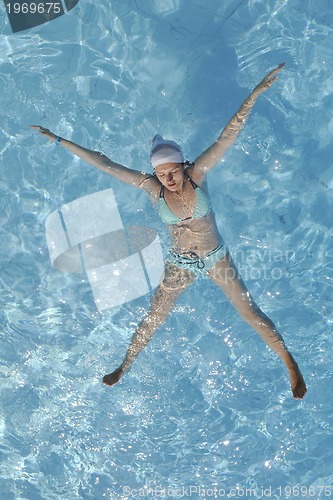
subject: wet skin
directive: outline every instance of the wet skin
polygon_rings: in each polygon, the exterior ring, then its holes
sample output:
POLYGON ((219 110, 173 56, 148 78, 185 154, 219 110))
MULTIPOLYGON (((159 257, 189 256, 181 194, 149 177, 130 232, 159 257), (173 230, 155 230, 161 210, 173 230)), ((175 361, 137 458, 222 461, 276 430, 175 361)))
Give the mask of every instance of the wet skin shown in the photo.
MULTIPOLYGON (((193 192, 193 188, 189 187, 185 184, 188 182, 184 175, 184 169, 183 165, 169 164, 165 164, 156 168, 156 175, 165 188, 165 190, 173 194, 182 193, 185 197, 186 194, 190 197, 193 192)), ((292 393, 295 399, 302 399, 305 395, 307 391, 303 377, 296 362, 290 353, 286 349, 283 359, 289 373, 292 393)), ((108 386, 111 386, 119 382, 120 379, 125 372, 125 370, 120 366, 116 371, 104 376, 103 383, 108 386)), ((187 243, 190 244, 190 239, 187 239, 187 243)))

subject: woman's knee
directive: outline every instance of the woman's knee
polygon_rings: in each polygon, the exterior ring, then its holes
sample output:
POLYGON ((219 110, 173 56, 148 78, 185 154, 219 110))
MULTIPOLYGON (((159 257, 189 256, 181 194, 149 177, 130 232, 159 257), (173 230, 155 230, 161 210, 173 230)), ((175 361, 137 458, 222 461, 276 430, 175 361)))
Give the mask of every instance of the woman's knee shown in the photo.
POLYGON ((187 287, 193 281, 187 282, 173 283, 172 286, 168 279, 168 282, 163 281, 154 296, 152 297, 150 310, 148 314, 147 320, 153 323, 161 325, 167 318, 176 304, 179 297, 184 291, 187 287))
POLYGON ((255 303, 250 303, 245 306, 238 309, 238 311, 243 320, 247 323, 252 327, 265 326, 270 328, 274 326, 272 321, 268 317, 255 303))

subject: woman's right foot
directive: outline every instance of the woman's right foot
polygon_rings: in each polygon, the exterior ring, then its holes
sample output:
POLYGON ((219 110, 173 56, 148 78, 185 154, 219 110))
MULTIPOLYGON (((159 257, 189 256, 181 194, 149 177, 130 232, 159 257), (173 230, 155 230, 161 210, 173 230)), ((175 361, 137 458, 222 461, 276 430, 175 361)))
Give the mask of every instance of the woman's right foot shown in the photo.
POLYGON ((305 382, 304 381, 303 377, 298 367, 297 363, 294 364, 296 365, 289 369, 289 373, 291 382, 291 387, 293 395, 295 399, 303 399, 307 391, 305 382))
POLYGON ((123 368, 119 368, 110 374, 105 375, 103 378, 103 383, 108 386, 111 386, 117 383, 120 379, 124 372, 122 369, 123 368))

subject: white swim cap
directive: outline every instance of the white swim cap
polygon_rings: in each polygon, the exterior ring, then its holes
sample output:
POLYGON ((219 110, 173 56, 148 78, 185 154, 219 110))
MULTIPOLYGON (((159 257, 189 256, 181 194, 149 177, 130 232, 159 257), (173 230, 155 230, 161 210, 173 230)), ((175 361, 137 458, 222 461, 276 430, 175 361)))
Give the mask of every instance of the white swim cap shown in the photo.
POLYGON ((154 138, 152 142, 150 157, 153 168, 166 163, 184 163, 184 158, 181 146, 175 142, 170 140, 166 140, 162 138, 158 133, 154 138))

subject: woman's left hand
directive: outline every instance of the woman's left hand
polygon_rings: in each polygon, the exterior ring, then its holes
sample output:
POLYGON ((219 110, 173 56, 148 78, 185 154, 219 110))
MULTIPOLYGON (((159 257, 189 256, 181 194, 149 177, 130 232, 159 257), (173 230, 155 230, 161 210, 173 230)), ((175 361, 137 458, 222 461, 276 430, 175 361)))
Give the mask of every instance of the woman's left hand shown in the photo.
POLYGON ((265 91, 270 88, 273 84, 278 78, 277 73, 278 73, 285 67, 285 63, 281 63, 278 67, 269 72, 261 82, 255 87, 254 92, 256 92, 260 93, 265 91))

